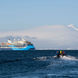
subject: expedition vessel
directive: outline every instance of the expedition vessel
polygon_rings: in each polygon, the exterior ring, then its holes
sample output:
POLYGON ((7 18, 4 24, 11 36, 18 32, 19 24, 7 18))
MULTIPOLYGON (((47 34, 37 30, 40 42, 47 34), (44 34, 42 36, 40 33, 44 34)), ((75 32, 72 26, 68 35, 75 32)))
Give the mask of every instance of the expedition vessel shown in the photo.
POLYGON ((25 40, 15 41, 11 41, 9 38, 8 42, 4 42, 0 43, 0 50, 27 50, 25 51, 31 50, 35 50, 35 49, 34 45, 30 42, 25 40))

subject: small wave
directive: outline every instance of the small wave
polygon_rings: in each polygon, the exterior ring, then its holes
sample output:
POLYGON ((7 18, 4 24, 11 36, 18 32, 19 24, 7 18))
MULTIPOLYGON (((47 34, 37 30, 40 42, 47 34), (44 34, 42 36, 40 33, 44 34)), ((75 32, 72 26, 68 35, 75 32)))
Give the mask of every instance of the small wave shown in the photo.
POLYGON ((73 60, 78 61, 78 59, 76 57, 72 56, 64 56, 62 57, 61 58, 61 59, 68 60, 73 60))
MULTIPOLYGON (((78 58, 77 58, 73 56, 68 55, 66 56, 60 56, 59 60, 60 59, 67 60, 73 60, 78 61, 78 58)), ((57 56, 53 56, 53 58, 57 58, 57 56)))
POLYGON ((45 61, 47 60, 47 57, 45 56, 41 56, 43 57, 39 57, 33 58, 34 60, 45 61))
POLYGON ((17 59, 13 60, 4 60, 0 61, 0 64, 10 63, 14 62, 21 61, 21 59, 17 59))

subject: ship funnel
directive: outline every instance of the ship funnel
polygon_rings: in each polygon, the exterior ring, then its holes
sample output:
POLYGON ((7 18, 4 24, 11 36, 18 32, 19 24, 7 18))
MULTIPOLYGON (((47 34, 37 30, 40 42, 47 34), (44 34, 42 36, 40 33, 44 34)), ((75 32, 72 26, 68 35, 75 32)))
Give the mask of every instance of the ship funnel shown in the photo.
POLYGON ((12 42, 9 38, 8 43, 12 43, 12 42))

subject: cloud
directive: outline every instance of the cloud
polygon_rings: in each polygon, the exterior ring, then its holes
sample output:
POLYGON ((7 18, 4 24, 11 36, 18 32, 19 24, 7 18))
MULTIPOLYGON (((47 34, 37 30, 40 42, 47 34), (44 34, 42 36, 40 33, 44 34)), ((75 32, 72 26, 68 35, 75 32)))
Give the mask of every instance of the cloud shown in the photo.
POLYGON ((53 25, 47 26, 49 25, 45 26, 42 26, 28 30, 24 31, 10 32, 5 33, 6 35, 9 34, 7 35, 12 35, 13 33, 13 36, 27 36, 31 37, 31 40, 34 44, 37 49, 57 49, 55 48, 60 49, 68 49, 66 48, 78 49, 78 34, 77 36, 78 32, 76 31, 71 30, 71 28, 76 29, 75 26, 71 25, 66 26, 64 25, 53 25), (32 39, 33 36, 35 39, 32 39))

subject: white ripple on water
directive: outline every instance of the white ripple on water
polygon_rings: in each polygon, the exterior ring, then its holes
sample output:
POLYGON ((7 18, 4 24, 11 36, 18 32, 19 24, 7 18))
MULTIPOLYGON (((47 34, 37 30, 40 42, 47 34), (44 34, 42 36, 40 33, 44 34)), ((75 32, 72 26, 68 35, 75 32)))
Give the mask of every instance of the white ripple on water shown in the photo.
POLYGON ((73 60, 78 61, 78 59, 76 57, 72 56, 64 56, 62 57, 61 58, 61 59, 68 60, 73 60))

